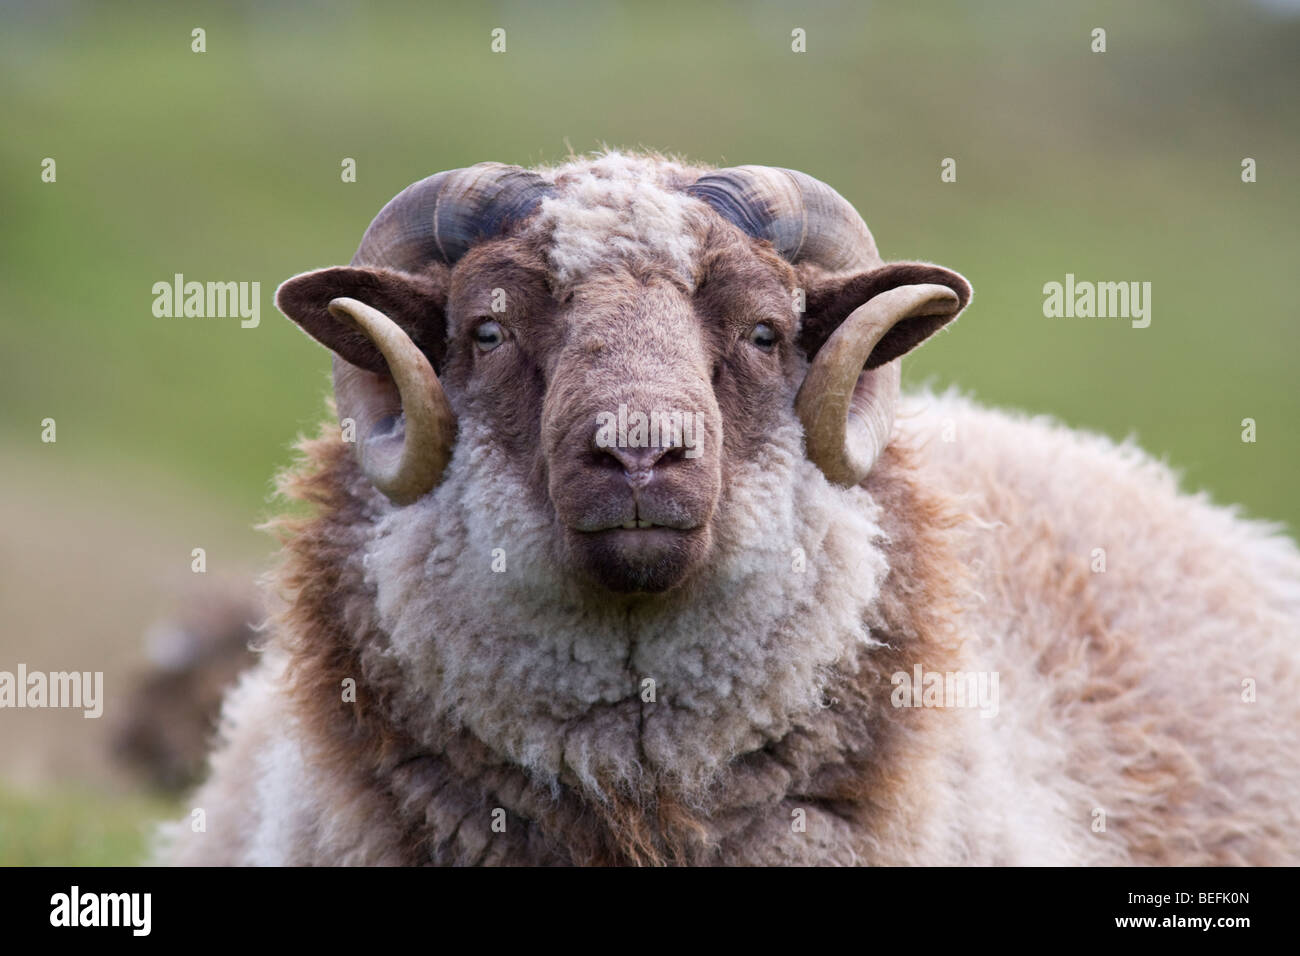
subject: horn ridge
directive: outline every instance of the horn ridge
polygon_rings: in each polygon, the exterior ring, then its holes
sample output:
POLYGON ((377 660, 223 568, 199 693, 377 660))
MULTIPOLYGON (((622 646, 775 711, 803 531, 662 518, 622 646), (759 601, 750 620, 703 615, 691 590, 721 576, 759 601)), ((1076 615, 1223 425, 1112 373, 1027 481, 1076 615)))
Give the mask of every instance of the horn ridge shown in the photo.
POLYGON ((504 232, 509 226, 530 216, 555 186, 536 173, 519 167, 487 161, 470 167, 440 172, 410 185, 387 203, 369 226, 351 263, 355 265, 383 266, 415 272, 432 260, 454 265, 473 244, 504 232))
POLYGON ((706 173, 685 189, 686 193, 708 204, 720 216, 755 239, 770 241, 778 254, 791 263, 809 262, 833 272, 872 268, 882 264, 874 239, 856 209, 830 186, 797 170, 753 165, 725 168, 706 173))

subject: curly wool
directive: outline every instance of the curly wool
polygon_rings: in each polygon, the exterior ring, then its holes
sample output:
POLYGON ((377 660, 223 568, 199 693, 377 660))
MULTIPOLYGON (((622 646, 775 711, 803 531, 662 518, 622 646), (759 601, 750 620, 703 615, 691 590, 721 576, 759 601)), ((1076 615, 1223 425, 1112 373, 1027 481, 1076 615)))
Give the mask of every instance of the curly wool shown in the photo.
POLYGON ((698 234, 709 218, 704 206, 681 190, 699 171, 661 157, 608 151, 595 157, 582 157, 570 163, 538 171, 556 185, 553 195, 544 199, 535 223, 539 233, 547 237, 547 257, 556 286, 567 286, 615 264, 634 267, 647 262, 672 272, 685 285, 692 286, 699 252, 698 234))
POLYGON ((592 794, 639 789, 642 775, 672 780, 685 799, 695 802, 729 760, 783 738, 797 721, 821 705, 828 673, 847 664, 857 646, 872 640, 863 620, 886 571, 870 499, 862 492, 836 493, 801 454, 799 432, 792 427, 735 477, 726 500, 718 558, 706 579, 652 608, 631 612, 616 604, 592 605, 556 570, 551 527, 517 505, 527 497, 495 460, 492 446, 467 436, 466 466, 427 499, 381 519, 365 552, 368 584, 377 592, 378 625, 391 639, 384 651, 406 677, 394 701, 413 728, 430 714, 469 731, 506 758, 551 784, 577 786, 592 794), (653 680, 654 701, 643 701, 643 681, 653 680), (796 572, 795 548, 812 557, 796 572), (835 583, 849 578, 858 586, 848 591, 835 583), (800 489, 782 502, 782 487, 800 489))

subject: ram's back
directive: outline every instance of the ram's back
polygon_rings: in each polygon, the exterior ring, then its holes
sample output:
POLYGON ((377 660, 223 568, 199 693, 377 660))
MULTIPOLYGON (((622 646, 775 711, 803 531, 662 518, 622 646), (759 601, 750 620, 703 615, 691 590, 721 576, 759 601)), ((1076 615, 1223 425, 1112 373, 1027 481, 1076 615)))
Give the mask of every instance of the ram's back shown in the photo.
POLYGON ((999 674, 1000 712, 985 728, 1027 793, 1050 793, 1051 807, 1024 807, 1027 819, 1048 816, 1076 860, 1170 863, 1296 863, 1300 848, 1300 551, 1276 529, 1178 491, 1175 475, 1139 450, 1053 424, 980 408, 954 395, 912 398, 900 414, 899 428, 922 448, 922 470, 935 485, 953 491, 971 518, 965 561, 972 573, 970 616, 973 661, 999 674))

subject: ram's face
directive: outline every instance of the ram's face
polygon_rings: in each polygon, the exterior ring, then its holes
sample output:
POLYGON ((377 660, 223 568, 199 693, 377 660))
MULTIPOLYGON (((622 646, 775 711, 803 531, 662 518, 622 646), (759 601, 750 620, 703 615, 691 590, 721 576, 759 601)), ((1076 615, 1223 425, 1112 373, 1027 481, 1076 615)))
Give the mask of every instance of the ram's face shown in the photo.
POLYGON ((677 587, 710 562, 722 530, 724 493, 740 466, 756 459, 782 426, 802 425, 807 456, 832 483, 849 486, 860 482, 889 438, 898 383, 898 358, 956 316, 970 295, 965 279, 935 265, 881 262, 865 222, 831 187, 793 171, 748 166, 705 173, 661 160, 613 154, 543 174, 491 163, 430 176, 396 196, 370 225, 351 267, 318 270, 289 279, 276 294, 281 310, 334 353, 334 392, 345 435, 351 425, 362 472, 398 508, 434 491, 460 447, 467 459, 490 445, 492 468, 511 470, 511 487, 528 489, 518 506, 553 530, 563 568, 617 592, 660 592, 677 587))
POLYGON ((574 570, 615 591, 661 591, 675 586, 710 558, 721 492, 737 461, 754 455, 778 423, 794 421, 793 399, 804 363, 795 346, 794 271, 780 258, 760 250, 724 223, 704 227, 688 269, 673 268, 650 259, 615 261, 562 284, 547 266, 546 249, 524 239, 503 240, 475 248, 452 273, 447 307, 448 341, 443 380, 461 421, 483 425, 548 514, 563 540, 562 552, 574 570))

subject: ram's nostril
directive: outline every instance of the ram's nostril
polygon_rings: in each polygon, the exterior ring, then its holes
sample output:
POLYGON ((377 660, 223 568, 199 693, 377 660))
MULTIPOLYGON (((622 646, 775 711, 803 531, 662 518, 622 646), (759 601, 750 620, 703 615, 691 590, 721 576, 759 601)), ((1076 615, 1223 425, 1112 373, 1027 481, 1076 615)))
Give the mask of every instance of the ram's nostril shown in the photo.
POLYGON ((683 445, 674 445, 661 450, 660 456, 656 464, 659 466, 663 466, 684 460, 687 448, 683 445))
POLYGON ((628 447, 601 446, 593 443, 593 449, 597 454, 597 464, 620 469, 628 481, 635 486, 644 486, 651 481, 656 467, 679 459, 681 449, 676 447, 628 447))
POLYGON ((653 447, 628 448, 611 447, 604 450, 623 465, 624 470, 631 472, 636 471, 647 471, 651 470, 668 449, 653 447))

